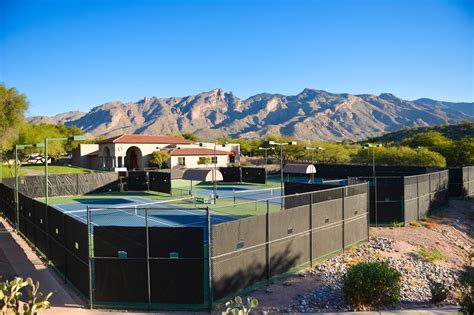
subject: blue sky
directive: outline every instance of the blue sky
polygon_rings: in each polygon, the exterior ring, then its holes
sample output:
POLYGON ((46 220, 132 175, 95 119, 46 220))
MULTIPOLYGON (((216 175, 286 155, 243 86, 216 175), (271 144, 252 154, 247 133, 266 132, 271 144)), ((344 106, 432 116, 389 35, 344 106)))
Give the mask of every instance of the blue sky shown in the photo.
POLYGON ((389 92, 406 99, 425 97, 450 101, 473 101, 474 1, 409 0, 391 1, 387 0, 239 1, 134 1, 50 0, 40 1, 0 0, 0 81, 25 93, 30 101, 29 115, 50 115, 72 110, 87 111, 93 107, 112 100, 135 101, 147 96, 184 96, 220 87, 244 98, 263 91, 294 95, 306 88, 324 89, 331 92, 360 94, 389 92))

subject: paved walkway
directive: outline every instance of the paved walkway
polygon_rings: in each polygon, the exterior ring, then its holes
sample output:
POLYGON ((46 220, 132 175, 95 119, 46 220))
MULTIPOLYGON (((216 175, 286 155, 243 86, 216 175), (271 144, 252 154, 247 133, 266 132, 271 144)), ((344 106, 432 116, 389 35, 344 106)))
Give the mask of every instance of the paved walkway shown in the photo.
POLYGON ((364 315, 391 315, 395 314, 414 315, 435 315, 454 314, 458 314, 459 307, 449 306, 450 307, 430 308, 425 308, 405 310, 381 311, 357 312, 351 312, 329 313, 322 313, 328 315, 334 315, 338 314, 345 315, 351 314, 364 315))
POLYGON ((43 262, 33 250, 28 245, 25 240, 13 231, 11 226, 2 218, 0 218, 0 273, 4 279, 10 279, 16 276, 25 278, 30 277, 35 281, 40 281, 40 291, 44 293, 49 292, 53 292, 51 299, 52 308, 44 313, 59 314, 77 314, 87 312, 85 302, 78 297, 51 268, 47 268, 43 262))

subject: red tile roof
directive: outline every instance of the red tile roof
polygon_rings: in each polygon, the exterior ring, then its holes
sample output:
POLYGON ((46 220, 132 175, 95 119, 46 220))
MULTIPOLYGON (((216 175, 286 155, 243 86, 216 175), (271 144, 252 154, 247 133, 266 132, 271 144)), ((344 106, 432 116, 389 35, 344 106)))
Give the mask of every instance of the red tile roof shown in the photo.
POLYGON ((114 143, 127 143, 148 144, 192 144, 195 142, 178 137, 168 136, 141 135, 120 135, 96 142, 99 144, 114 143))
POLYGON ((204 148, 175 148, 177 149, 166 150, 162 150, 169 153, 173 156, 213 156, 214 154, 219 155, 228 155, 231 153, 226 151, 216 150, 214 153, 214 149, 204 148))

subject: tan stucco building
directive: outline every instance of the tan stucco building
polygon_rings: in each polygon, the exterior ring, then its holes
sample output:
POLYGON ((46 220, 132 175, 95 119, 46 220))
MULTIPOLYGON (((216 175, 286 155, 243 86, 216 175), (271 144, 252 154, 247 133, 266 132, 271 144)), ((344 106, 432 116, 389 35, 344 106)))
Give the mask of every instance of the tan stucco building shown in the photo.
POLYGON ((97 142, 95 145, 84 145, 89 147, 80 148, 73 157, 73 161, 80 161, 84 167, 86 164, 93 165, 99 164, 97 169, 103 170, 120 171, 150 168, 149 162, 154 151, 162 151, 170 154, 170 158, 167 163, 170 168, 188 168, 207 167, 214 166, 213 160, 217 157, 217 166, 226 166, 230 163, 239 163, 240 153, 240 144, 216 145, 212 143, 197 143, 179 137, 167 136, 141 135, 121 135, 97 142), (96 162, 90 163, 93 158, 96 162), (81 152, 86 153, 86 155, 82 155, 81 152))

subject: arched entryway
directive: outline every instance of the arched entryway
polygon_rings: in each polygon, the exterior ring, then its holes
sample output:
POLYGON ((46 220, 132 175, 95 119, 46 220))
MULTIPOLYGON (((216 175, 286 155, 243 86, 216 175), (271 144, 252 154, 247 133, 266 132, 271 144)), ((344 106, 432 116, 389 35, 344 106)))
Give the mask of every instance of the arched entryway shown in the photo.
POLYGON ((125 167, 129 170, 138 169, 142 169, 143 167, 143 163, 141 150, 137 147, 134 146, 129 148, 126 153, 125 162, 125 167))

